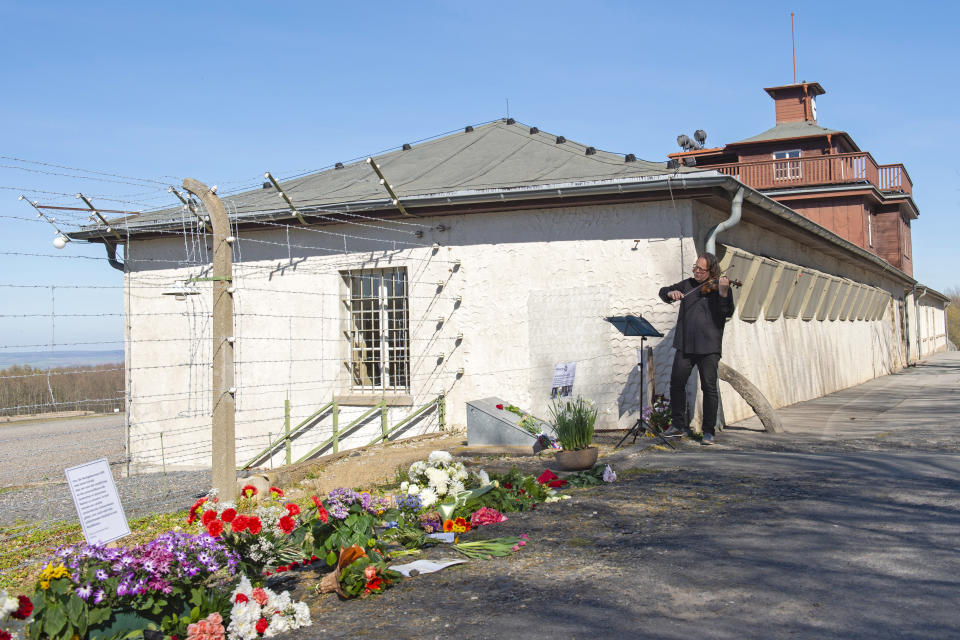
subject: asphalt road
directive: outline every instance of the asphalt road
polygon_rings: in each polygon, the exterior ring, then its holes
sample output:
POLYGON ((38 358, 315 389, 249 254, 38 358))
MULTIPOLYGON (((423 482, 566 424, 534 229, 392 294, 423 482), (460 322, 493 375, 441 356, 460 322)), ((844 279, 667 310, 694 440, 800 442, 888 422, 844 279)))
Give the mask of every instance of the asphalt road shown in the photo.
POLYGON ((684 441, 676 452, 630 446, 604 458, 622 473, 618 482, 575 493, 571 500, 517 515, 481 536, 530 534, 531 544, 512 558, 478 561, 408 580, 378 598, 344 602, 311 593, 318 574, 284 575, 311 607, 315 625, 279 637, 290 639, 358 637, 421 638, 666 638, 802 638, 806 639, 960 638, 960 453, 960 353, 934 357, 928 364, 780 411, 787 433, 766 435, 749 422, 729 428, 712 448, 684 441))
POLYGON ((51 481, 65 481, 63 469, 104 457, 114 463, 124 459, 123 415, 99 415, 88 417, 46 420, 34 420, 18 422, 0 422, 0 487, 18 486, 51 481))

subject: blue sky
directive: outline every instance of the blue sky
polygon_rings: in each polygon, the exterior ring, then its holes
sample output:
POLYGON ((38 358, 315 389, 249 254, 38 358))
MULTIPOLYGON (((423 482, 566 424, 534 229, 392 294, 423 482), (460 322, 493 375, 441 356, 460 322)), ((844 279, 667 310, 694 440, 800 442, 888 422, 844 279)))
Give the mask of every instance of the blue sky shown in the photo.
POLYGON ((72 243, 59 253, 52 245, 53 228, 35 220, 32 208, 16 199, 21 191, 44 204, 78 205, 74 198, 41 192, 97 194, 98 206, 114 208, 175 204, 159 183, 179 184, 188 176, 226 187, 258 183, 267 169, 281 178, 507 115, 535 126, 599 148, 659 161, 675 150, 676 135, 706 129, 710 147, 753 135, 774 125, 773 102, 761 89, 792 82, 790 10, 797 10, 797 80, 819 81, 828 93, 818 100, 819 124, 846 131, 882 164, 904 162, 912 178, 921 215, 913 227, 915 277, 940 291, 960 285, 955 263, 960 171, 945 152, 955 125, 958 8, 954 3, 902 2, 807 2, 798 7, 776 2, 513 2, 303 3, 199 2, 130 3, 10 2, 0 4, 3 99, 0 108, 0 283, 27 287, 0 287, 4 313, 57 313, 57 317, 0 318, 0 346, 90 342, 99 344, 61 348, 120 348, 122 300, 119 288, 69 289, 65 285, 121 286, 121 276, 102 260, 104 249, 72 243), (95 174, 99 181, 51 174, 75 173, 49 164, 139 178, 135 180, 95 174), (14 252, 64 256, 53 258, 9 255, 14 252), (67 318, 66 313, 114 314, 67 318))

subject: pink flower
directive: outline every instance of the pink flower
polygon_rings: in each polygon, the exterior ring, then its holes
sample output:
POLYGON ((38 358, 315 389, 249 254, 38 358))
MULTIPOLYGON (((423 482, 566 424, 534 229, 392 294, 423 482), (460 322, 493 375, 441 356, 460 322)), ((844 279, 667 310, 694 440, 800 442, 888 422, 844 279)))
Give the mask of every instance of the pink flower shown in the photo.
POLYGON ((529 536, 527 534, 523 533, 519 535, 519 537, 524 540, 529 540, 529 536))
POLYGON ((516 545, 515 544, 512 548, 515 552, 520 550, 520 547, 516 545))
POLYGON ((253 598, 260 606, 264 606, 268 602, 268 597, 266 593, 263 588, 258 587, 253 590, 251 594, 253 598))
POLYGON ((483 526, 494 524, 506 521, 508 519, 506 516, 494 509, 486 507, 482 507, 471 515, 470 523, 472 527, 483 526))
POLYGON ((521 547, 526 545, 527 544, 526 541, 522 540, 520 540, 517 545, 521 547))
POLYGON ((365 578, 369 581, 376 577, 376 567, 368 565, 364 570, 364 574, 365 578))

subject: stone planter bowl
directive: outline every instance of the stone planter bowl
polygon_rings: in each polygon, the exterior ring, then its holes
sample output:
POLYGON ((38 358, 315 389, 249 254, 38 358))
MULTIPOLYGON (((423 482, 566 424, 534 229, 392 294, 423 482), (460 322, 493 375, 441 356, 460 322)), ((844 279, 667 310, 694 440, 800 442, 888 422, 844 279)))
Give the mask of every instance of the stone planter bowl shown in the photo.
POLYGON ((558 466, 567 471, 578 471, 590 469, 595 465, 598 458, 599 451, 597 447, 589 447, 584 449, 572 451, 558 451, 555 455, 555 459, 558 466))

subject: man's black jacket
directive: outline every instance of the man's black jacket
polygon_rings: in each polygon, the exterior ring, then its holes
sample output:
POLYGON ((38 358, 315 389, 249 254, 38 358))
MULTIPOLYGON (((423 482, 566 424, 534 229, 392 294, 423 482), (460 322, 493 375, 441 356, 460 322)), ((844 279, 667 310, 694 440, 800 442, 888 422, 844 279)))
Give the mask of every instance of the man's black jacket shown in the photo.
POLYGON ((659 296, 665 302, 673 302, 668 296, 670 291, 679 291, 685 296, 680 302, 673 347, 682 353, 697 354, 721 353, 723 332, 726 319, 732 316, 734 311, 733 292, 729 291, 727 296, 723 297, 715 290, 708 294, 702 294, 701 289, 688 293, 700 284, 693 278, 689 278, 678 283, 660 289, 659 296))

